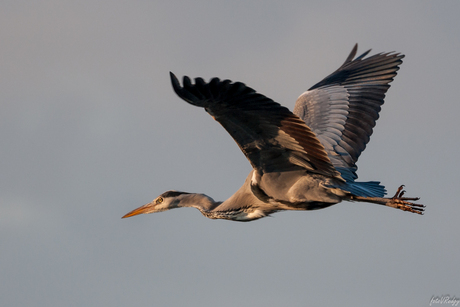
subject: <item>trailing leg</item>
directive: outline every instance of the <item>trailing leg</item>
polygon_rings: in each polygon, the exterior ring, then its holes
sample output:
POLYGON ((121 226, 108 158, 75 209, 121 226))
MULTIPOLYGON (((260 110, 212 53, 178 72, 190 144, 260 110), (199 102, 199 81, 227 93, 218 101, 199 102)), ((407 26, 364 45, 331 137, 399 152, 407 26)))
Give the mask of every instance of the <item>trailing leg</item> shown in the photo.
POLYGON ((379 204, 411 212, 416 213, 423 215, 424 210, 425 206, 421 204, 416 204, 409 201, 416 201, 420 199, 418 197, 412 198, 402 196, 406 193, 403 189, 404 185, 401 185, 398 189, 394 196, 390 198, 376 197, 371 197, 351 196, 350 200, 353 201, 367 202, 372 203, 379 204))

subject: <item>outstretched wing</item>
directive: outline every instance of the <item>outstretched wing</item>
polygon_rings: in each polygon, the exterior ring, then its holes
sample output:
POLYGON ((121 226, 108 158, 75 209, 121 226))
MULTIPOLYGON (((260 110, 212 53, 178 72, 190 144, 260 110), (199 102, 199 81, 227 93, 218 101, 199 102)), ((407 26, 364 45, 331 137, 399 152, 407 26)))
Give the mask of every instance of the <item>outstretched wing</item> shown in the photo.
POLYGON ((170 73, 172 85, 177 95, 192 105, 202 107, 220 123, 234 139, 253 167, 261 174, 266 173, 299 170, 303 169, 307 171, 340 178, 340 174, 336 171, 323 147, 315 135, 301 119, 286 108, 239 82, 234 83, 229 80, 220 80, 214 77, 208 84, 201 78, 195 78, 195 84, 192 84, 190 78, 184 77, 182 87, 174 74, 170 73))
POLYGON ((297 99, 293 113, 302 118, 315 134, 324 147, 332 163, 341 173, 343 178, 349 181, 354 181, 357 177, 356 173, 357 167, 355 163, 368 143, 383 103, 386 92, 390 86, 389 84, 396 75, 404 55, 396 53, 381 53, 365 58, 370 50, 353 60, 357 51, 357 45, 355 45, 349 56, 340 68, 305 92, 297 99))

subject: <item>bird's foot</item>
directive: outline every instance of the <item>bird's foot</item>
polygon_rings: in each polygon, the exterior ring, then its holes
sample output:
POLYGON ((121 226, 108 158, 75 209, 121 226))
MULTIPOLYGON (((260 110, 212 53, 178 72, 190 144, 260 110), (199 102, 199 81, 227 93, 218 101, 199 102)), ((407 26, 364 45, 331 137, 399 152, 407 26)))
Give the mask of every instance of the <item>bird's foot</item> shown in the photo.
POLYGON ((423 215, 425 205, 413 203, 409 201, 416 201, 420 199, 421 198, 415 197, 416 198, 404 197, 402 196, 405 194, 404 185, 401 185, 397 190, 395 194, 392 198, 389 198, 387 203, 386 204, 387 206, 403 210, 403 211, 407 211, 423 215))

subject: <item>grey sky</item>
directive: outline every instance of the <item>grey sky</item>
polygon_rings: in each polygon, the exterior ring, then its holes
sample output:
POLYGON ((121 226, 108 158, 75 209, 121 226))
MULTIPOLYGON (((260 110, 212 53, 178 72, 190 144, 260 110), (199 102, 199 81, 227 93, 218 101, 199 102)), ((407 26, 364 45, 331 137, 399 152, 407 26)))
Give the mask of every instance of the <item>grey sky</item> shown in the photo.
POLYGON ((0 198, 1 306, 428 306, 432 296, 448 294, 460 297, 459 232, 460 207, 457 196, 460 168, 456 155, 460 148, 458 139, 460 48, 460 1, 291 1, 3 1, 0 5, 0 133, 1 145, 0 198), (372 48, 372 53, 395 50, 407 55, 389 91, 372 139, 358 163, 360 180, 381 180, 391 195, 400 184, 406 184, 407 196, 420 196, 428 208, 424 217, 370 204, 342 203, 320 211, 279 213, 272 217, 249 223, 208 220, 195 209, 184 209, 120 220, 122 215, 170 189, 205 193, 217 200, 225 200, 240 187, 251 167, 226 131, 206 113, 180 100, 171 89, 168 72, 208 79, 215 76, 240 81, 292 109, 297 96, 341 65, 355 43, 359 43, 358 54, 372 48))

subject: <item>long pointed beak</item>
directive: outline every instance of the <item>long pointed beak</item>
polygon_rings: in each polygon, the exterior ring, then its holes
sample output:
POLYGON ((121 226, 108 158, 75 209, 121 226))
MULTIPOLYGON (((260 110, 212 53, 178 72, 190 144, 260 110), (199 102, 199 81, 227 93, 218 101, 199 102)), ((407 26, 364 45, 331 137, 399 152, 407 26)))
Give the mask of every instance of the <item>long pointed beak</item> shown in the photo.
POLYGON ((135 209, 130 212, 126 214, 121 218, 124 218, 131 217, 137 215, 151 212, 152 206, 152 204, 148 203, 150 204, 147 204, 135 209))

